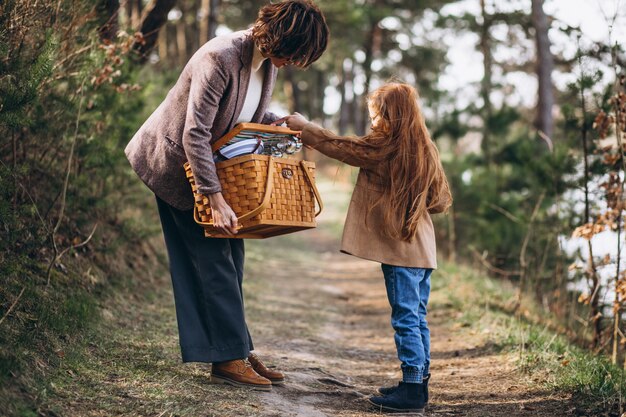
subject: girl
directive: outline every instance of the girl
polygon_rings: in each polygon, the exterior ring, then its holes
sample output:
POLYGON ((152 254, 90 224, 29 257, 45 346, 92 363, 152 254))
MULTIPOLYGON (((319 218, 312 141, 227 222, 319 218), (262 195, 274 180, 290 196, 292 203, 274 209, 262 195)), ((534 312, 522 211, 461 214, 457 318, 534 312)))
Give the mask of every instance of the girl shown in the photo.
POLYGON ((358 257, 381 262, 389 301, 392 309, 391 317, 398 357, 401 362, 403 379, 398 386, 378 389, 384 395, 368 398, 371 403, 385 411, 422 411, 427 402, 430 356, 430 336, 426 319, 431 273, 436 267, 436 247, 433 226, 429 213, 444 212, 452 202, 449 186, 439 158, 438 151, 429 134, 419 107, 417 90, 407 84, 390 83, 374 91, 368 101, 368 106, 372 125, 370 134, 363 137, 341 137, 310 122, 298 113, 284 118, 289 128, 301 131, 302 142, 330 157, 360 168, 344 228, 341 251, 358 257))

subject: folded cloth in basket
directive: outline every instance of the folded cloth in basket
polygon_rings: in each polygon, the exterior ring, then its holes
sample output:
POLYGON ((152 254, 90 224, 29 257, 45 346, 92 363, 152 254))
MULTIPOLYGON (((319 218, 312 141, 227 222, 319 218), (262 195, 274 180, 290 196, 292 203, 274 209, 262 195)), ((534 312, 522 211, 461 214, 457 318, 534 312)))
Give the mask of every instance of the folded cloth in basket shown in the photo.
POLYGON ((215 162, 227 160, 239 156, 247 154, 261 154, 265 148, 261 139, 253 138, 241 140, 223 147, 214 153, 214 160, 215 162))

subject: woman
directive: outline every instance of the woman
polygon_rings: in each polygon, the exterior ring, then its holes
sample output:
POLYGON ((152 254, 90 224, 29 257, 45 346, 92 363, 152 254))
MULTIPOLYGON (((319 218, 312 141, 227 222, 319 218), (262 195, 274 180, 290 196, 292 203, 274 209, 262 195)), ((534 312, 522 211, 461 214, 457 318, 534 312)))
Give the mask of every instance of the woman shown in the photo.
POLYGON ((268 370, 251 351, 254 347, 245 322, 242 286, 244 259, 244 242, 240 239, 219 239, 205 238, 201 227, 194 223, 192 212, 194 202, 191 190, 183 169, 184 162, 189 161, 200 191, 209 198, 216 227, 223 233, 234 237, 237 232, 237 216, 223 199, 210 145, 240 122, 270 123, 279 117, 267 111, 278 68, 291 64, 305 69, 318 59, 326 49, 329 33, 324 16, 310 0, 289 0, 262 7, 252 28, 212 39, 200 48, 191 58, 165 99, 132 138, 125 151, 134 171, 155 194, 168 253, 175 300, 181 351, 183 362, 212 362, 212 382, 270 390, 272 385, 285 381, 282 373, 268 370))
POLYGON ((379 389, 383 397, 373 397, 368 400, 382 411, 422 412, 427 402, 430 356, 430 335, 426 318, 430 287, 430 275, 437 265, 434 228, 429 214, 445 211, 452 202, 449 186, 435 145, 430 137, 418 104, 418 92, 408 84, 390 83, 373 92, 368 101, 372 132, 364 137, 340 137, 309 122, 298 113, 284 118, 289 128, 301 131, 302 142, 330 157, 360 168, 344 228, 341 250, 346 253, 381 263, 389 302, 392 308, 391 322, 394 329, 397 354, 401 364, 403 379, 397 386, 379 389))

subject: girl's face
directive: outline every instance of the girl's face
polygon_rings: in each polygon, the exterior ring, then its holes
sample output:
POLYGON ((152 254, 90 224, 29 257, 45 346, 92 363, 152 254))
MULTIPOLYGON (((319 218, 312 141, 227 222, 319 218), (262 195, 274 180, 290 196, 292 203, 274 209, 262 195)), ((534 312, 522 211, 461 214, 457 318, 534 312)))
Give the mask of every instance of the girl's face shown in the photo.
POLYGON ((371 120, 371 123, 372 127, 377 127, 379 123, 381 118, 380 117, 378 109, 376 109, 372 103, 373 102, 368 102, 368 106, 369 116, 371 120))

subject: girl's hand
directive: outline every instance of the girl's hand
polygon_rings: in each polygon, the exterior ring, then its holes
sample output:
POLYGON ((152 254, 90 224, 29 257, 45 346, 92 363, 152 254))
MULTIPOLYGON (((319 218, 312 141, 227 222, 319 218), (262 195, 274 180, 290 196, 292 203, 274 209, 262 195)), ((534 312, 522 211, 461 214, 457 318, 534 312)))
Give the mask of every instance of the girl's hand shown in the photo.
POLYGON ((292 115, 284 117, 284 121, 291 130, 301 131, 304 127, 309 121, 303 116, 299 113, 297 113, 297 112, 292 115))

